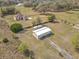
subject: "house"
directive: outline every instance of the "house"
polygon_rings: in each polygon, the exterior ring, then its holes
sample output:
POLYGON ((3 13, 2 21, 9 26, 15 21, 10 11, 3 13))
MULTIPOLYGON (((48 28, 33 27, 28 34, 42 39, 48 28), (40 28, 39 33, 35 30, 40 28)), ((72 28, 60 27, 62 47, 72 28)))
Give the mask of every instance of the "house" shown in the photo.
POLYGON ((40 39, 50 36, 52 34, 52 30, 50 28, 46 27, 42 27, 33 31, 33 36, 38 39, 40 39))
POLYGON ((16 6, 18 7, 23 6, 23 3, 18 3, 16 6))
POLYGON ((14 20, 28 20, 28 17, 24 15, 20 14, 22 13, 18 13, 14 16, 14 20))

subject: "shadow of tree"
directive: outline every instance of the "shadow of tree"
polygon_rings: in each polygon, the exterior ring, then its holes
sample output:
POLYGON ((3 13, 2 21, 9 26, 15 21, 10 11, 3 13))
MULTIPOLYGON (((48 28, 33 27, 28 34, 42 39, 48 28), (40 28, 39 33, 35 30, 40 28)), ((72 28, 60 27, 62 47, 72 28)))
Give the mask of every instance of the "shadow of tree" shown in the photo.
POLYGON ((35 59, 35 55, 33 51, 31 51, 28 49, 27 48, 24 52, 24 54, 26 57, 30 57, 30 59, 35 59))
POLYGON ((62 57, 64 56, 60 53, 58 54, 62 57))
MULTIPOLYGON (((21 31, 18 33, 23 33, 29 30, 26 30, 34 27, 34 26, 30 25, 31 26, 24 27, 22 31, 21 31)), ((57 21, 51 22, 47 21, 36 25, 35 26, 42 25, 45 26, 45 24, 50 23, 59 23, 59 21, 57 21)))
POLYGON ((51 23, 59 23, 59 21, 54 21, 51 23))
POLYGON ((34 27, 32 26, 27 26, 29 27, 24 27, 24 29, 28 29, 34 27))
POLYGON ((24 55, 28 57, 30 56, 30 52, 29 49, 27 49, 24 51, 24 55))
POLYGON ((30 51, 30 57, 31 59, 35 59, 35 55, 33 51, 30 51))
POLYGON ((29 30, 27 30, 27 29, 24 29, 18 33, 24 33, 29 30))
POLYGON ((75 49, 78 54, 79 52, 79 48, 77 48, 75 49))

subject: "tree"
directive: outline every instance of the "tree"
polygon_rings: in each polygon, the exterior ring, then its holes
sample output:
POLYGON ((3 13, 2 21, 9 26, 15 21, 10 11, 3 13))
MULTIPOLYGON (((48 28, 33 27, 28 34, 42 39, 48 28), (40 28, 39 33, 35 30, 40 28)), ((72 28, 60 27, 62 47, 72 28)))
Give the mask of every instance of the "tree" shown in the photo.
POLYGON ((43 24, 42 23, 41 19, 39 18, 41 17, 37 17, 36 21, 34 21, 32 22, 32 26, 35 26, 43 24))
POLYGON ((18 50, 26 56, 29 57, 30 55, 30 51, 27 46, 23 43, 21 43, 18 48, 18 50))
POLYGON ((5 43, 9 42, 10 41, 6 38, 4 38, 3 41, 5 43))
POLYGON ((23 53, 26 51, 27 47, 24 43, 21 43, 18 48, 19 51, 23 53))
POLYGON ((64 20, 64 23, 67 24, 67 20, 64 20))
POLYGON ((43 24, 42 23, 42 22, 39 16, 37 19, 37 25, 43 24))
POLYGON ((35 25, 36 27, 36 22, 34 20, 32 23, 33 28, 35 25))
POLYGON ((56 1, 52 0, 38 0, 40 1, 36 0, 38 1, 33 0, 35 1, 31 3, 35 4, 33 6, 33 10, 43 12, 44 13, 48 11, 58 11, 59 12, 71 10, 76 8, 79 9, 79 1, 75 0, 54 0, 56 1), (42 3, 39 2, 44 2, 42 3))
POLYGON ((13 7, 7 7, 6 10, 7 13, 10 14, 15 14, 15 8, 13 7))
POLYGON ((12 32, 17 33, 23 30, 23 28, 21 24, 17 23, 13 24, 12 24, 10 28, 12 32))
POLYGON ((5 8, 1 8, 1 12, 3 16, 4 15, 15 14, 16 12, 15 8, 13 7, 3 7, 5 8))
POLYGON ((54 22, 56 18, 54 14, 49 16, 48 17, 49 22, 54 22))

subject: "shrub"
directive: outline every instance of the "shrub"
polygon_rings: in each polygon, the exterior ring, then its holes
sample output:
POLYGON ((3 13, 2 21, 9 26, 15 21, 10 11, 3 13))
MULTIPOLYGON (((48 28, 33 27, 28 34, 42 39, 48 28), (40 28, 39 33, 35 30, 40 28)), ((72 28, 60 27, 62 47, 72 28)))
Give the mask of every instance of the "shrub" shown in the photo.
POLYGON ((3 7, 5 8, 1 8, 1 11, 2 15, 14 14, 16 13, 16 11, 14 7, 3 7))
POLYGON ((24 52, 25 56, 30 57, 30 50, 28 49, 27 48, 24 52))
POLYGON ((53 15, 49 15, 48 18, 49 22, 54 22, 54 21, 56 18, 54 14, 53 15))
POLYGON ((32 23, 33 28, 35 25, 36 27, 36 22, 34 20, 32 23))
POLYGON ((36 21, 34 21, 32 22, 32 26, 42 25, 40 24, 42 24, 42 20, 39 18, 41 17, 37 17, 36 21))
POLYGON ((28 47, 23 43, 21 43, 18 48, 18 50, 26 56, 32 58, 30 59, 34 58, 34 52, 28 49, 28 47))
POLYGON ((10 41, 6 38, 4 38, 3 41, 5 43, 9 42, 10 41))
POLYGON ((10 7, 6 8, 8 14, 15 14, 15 8, 13 7, 10 7))
POLYGON ((10 28, 12 32, 17 33, 23 30, 23 28, 21 24, 17 23, 13 24, 12 24, 10 28))
POLYGON ((43 24, 42 23, 42 21, 40 17, 37 17, 37 25, 43 24))
POLYGON ((18 48, 19 51, 23 53, 27 50, 27 46, 25 44, 21 43, 18 48))

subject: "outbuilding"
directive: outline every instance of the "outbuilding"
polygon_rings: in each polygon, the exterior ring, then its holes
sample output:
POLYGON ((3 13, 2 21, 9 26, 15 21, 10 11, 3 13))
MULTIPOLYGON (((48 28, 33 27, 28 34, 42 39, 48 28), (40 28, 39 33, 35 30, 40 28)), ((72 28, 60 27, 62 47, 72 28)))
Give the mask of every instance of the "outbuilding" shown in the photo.
POLYGON ((32 18, 28 16, 26 16, 20 13, 18 13, 14 16, 14 20, 31 20, 32 18))
POLYGON ((18 7, 23 6, 23 3, 18 3, 16 6, 18 7))
POLYGON ((50 36, 52 34, 52 30, 50 28, 46 27, 42 27, 42 28, 37 29, 33 31, 33 36, 38 39, 40 39, 50 36))

